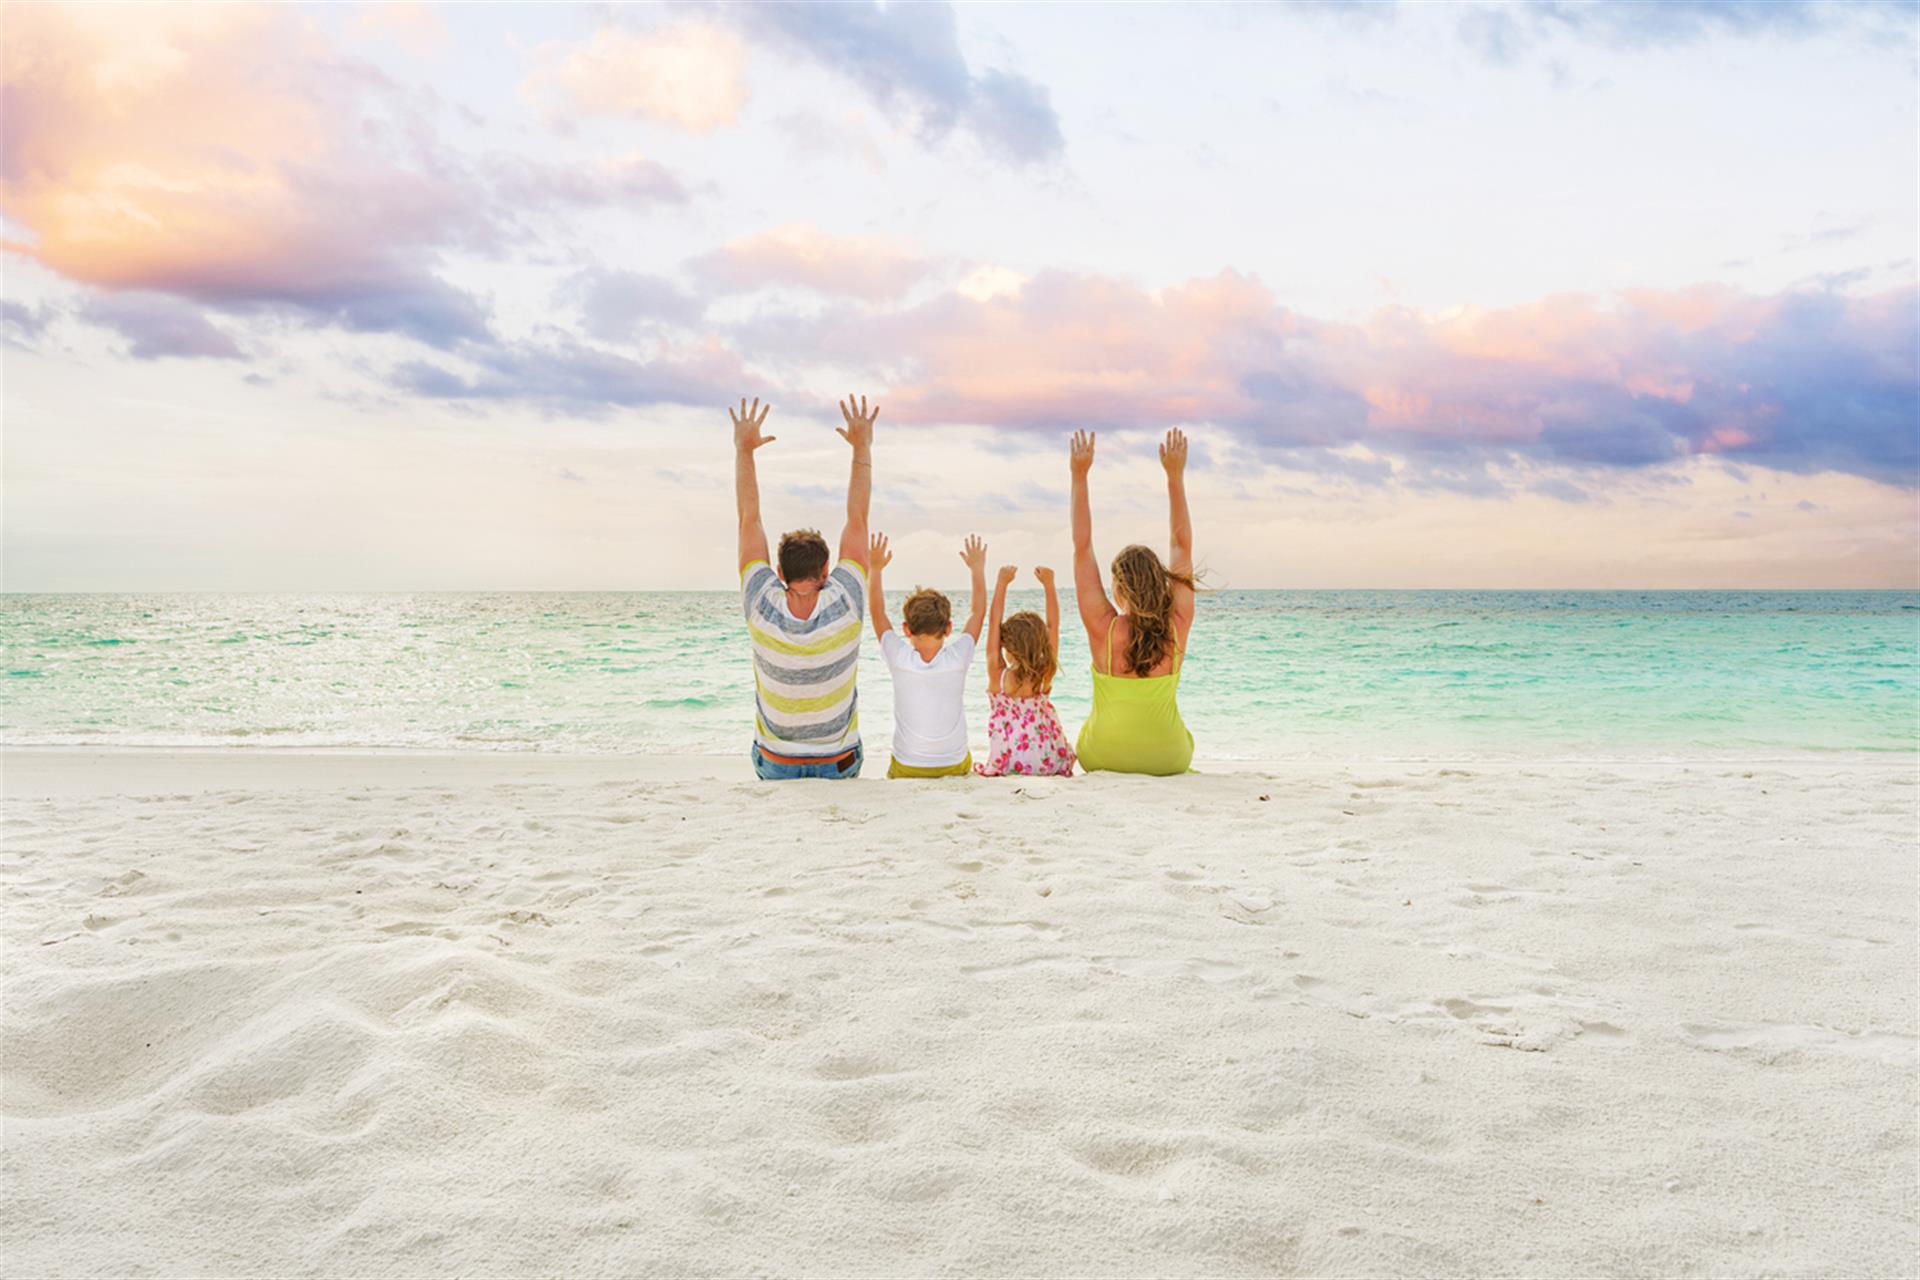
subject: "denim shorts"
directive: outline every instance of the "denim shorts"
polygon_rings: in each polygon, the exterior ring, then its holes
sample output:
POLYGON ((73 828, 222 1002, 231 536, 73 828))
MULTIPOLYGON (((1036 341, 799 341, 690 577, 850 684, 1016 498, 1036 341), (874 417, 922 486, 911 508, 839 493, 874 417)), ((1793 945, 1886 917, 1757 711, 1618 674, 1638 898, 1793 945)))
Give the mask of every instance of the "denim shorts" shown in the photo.
POLYGON ((788 764, 767 759, 756 743, 751 750, 751 757, 758 777, 765 780, 784 780, 810 778, 849 779, 858 776, 863 760, 863 748, 856 743, 850 757, 842 757, 839 763, 829 761, 816 764, 788 764))

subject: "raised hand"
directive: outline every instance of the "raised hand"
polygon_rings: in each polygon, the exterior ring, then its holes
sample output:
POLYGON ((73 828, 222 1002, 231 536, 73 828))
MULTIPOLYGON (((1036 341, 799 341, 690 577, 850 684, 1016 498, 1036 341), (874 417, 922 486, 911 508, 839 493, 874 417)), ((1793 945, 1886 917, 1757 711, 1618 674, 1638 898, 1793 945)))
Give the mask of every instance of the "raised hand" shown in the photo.
POLYGON ((846 426, 842 428, 835 428, 837 433, 857 450, 870 447, 873 434, 873 425, 879 413, 879 407, 876 402, 869 411, 865 396, 856 398, 851 395, 839 404, 846 426))
POLYGON ((1083 475, 1090 471, 1094 457, 1095 433, 1086 431, 1076 431, 1071 441, 1070 462, 1071 472, 1075 475, 1083 475))
POLYGON ((1051 587, 1054 582, 1054 572, 1052 568, 1044 566, 1038 566, 1033 571, 1035 577, 1045 586, 1051 587))
POLYGON ((734 442, 737 450, 751 452, 766 444, 770 443, 777 437, 760 435, 759 430, 770 411, 770 405, 762 407, 758 399, 754 398, 751 408, 744 397, 737 412, 730 408, 728 412, 734 428, 734 442))
POLYGON ((1012 565, 1004 565, 997 571, 997 584, 1004 585, 1012 582, 1018 573, 1017 567, 1012 565))
POLYGON ((1169 474, 1179 474, 1183 472, 1188 457, 1188 440, 1182 430, 1175 428, 1168 431, 1159 451, 1161 464, 1169 474))
POLYGON ((869 540, 869 572, 878 571, 890 563, 891 558, 886 535, 875 532, 869 540))
POLYGON ((984 573, 987 545, 976 535, 969 535, 960 554, 963 561, 970 570, 984 573))

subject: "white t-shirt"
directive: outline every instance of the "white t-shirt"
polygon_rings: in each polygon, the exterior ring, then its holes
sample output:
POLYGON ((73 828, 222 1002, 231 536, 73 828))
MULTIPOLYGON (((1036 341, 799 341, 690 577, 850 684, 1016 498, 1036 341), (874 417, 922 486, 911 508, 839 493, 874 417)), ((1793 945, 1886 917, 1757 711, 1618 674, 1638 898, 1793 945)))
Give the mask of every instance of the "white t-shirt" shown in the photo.
POLYGON ((949 636, 931 662, 923 661, 909 640, 892 628, 881 637, 881 648, 893 685, 894 715, 893 756, 900 764, 920 768, 936 768, 960 764, 968 755, 968 735, 964 711, 967 673, 976 648, 974 639, 965 633, 949 636))

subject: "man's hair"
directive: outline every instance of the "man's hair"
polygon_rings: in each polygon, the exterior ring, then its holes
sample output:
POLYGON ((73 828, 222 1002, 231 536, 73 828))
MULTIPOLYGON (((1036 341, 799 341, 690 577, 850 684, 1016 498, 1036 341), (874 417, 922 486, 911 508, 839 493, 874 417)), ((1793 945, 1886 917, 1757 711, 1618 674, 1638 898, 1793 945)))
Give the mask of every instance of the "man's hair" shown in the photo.
POLYGON ((947 596, 935 590, 917 587, 904 603, 902 614, 904 624, 909 635, 938 636, 944 634, 951 622, 951 605, 947 596))
POLYGON ((820 531, 810 529, 801 529, 784 534, 780 540, 777 554, 779 577, 787 583, 810 581, 825 574, 829 559, 829 547, 820 531))

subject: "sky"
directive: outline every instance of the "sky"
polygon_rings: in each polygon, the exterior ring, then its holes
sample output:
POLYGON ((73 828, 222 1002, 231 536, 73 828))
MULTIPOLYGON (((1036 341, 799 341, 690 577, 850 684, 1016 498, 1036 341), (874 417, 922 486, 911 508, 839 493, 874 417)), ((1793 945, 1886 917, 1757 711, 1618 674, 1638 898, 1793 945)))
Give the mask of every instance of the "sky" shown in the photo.
POLYGON ((0 6, 0 585, 9 591, 727 589, 736 569, 729 402, 758 395, 774 405, 759 463, 769 529, 840 526, 847 466, 834 400, 853 391, 879 400, 873 520, 895 543, 894 582, 962 586, 961 537, 980 532, 995 563, 1069 565, 1067 437, 1096 430, 1095 547, 1167 537, 1156 436, 1186 428, 1198 558, 1216 587, 1920 588, 1919 8, 1909 3, 1540 3, 1208 5, 35 5, 0 6))

